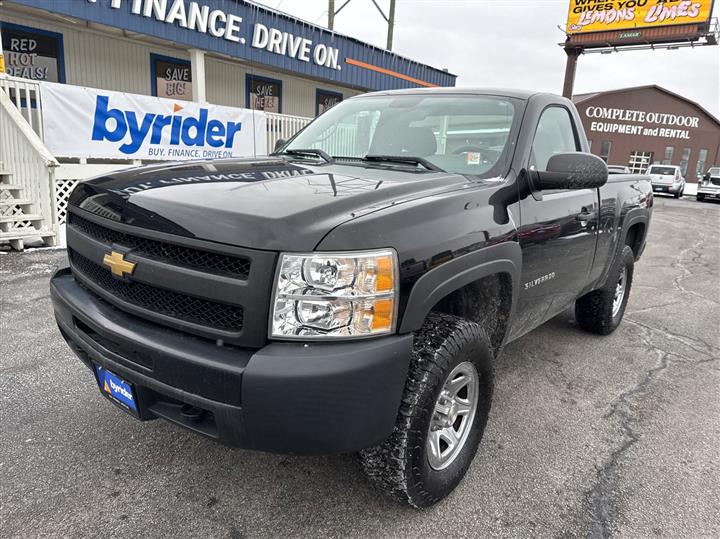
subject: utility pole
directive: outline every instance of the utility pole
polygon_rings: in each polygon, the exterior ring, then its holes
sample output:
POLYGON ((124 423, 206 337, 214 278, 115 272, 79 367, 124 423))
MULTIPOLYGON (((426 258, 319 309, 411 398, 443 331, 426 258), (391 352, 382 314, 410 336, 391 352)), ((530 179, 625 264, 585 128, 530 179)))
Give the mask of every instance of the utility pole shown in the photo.
MULTIPOLYGON (((371 0, 376 8, 388 25, 387 34, 387 49, 392 51, 393 38, 395 19, 395 14, 396 0, 390 0, 389 12, 386 16, 384 11, 380 7, 376 0, 371 0)), ((335 0, 328 0, 328 29, 333 30, 334 28, 334 20, 336 15, 349 4, 351 0, 346 0, 335 10, 335 0)))
POLYGON ((389 15, 387 20, 388 24, 387 37, 387 50, 392 50, 395 18, 395 0, 390 0, 389 15))

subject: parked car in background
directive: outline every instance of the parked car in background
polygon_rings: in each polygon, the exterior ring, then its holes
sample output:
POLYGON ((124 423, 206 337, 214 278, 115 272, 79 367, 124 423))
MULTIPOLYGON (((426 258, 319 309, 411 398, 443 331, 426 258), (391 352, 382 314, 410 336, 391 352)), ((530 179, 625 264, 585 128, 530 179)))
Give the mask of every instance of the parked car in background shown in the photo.
POLYGON ((680 198, 683 194, 685 186, 685 179, 682 174, 680 167, 673 165, 651 165, 647 172, 651 179, 652 187, 654 192, 660 192, 672 194, 676 198, 680 198))
POLYGON ((703 201, 708 198, 720 199, 720 167, 711 167, 705 174, 699 182, 696 197, 697 201, 703 201))
POLYGON ((608 170, 608 174, 631 174, 631 170, 627 166, 617 165, 609 165, 607 166, 608 170))

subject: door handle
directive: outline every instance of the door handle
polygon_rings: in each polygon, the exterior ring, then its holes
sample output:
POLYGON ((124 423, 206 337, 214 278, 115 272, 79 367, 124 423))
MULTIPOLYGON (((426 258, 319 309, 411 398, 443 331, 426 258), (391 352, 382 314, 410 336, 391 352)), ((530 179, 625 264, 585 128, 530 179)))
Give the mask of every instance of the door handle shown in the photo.
POLYGON ((577 214, 577 218, 581 223, 584 227, 588 221, 593 220, 597 216, 597 212, 588 209, 583 207, 581 212, 577 214))

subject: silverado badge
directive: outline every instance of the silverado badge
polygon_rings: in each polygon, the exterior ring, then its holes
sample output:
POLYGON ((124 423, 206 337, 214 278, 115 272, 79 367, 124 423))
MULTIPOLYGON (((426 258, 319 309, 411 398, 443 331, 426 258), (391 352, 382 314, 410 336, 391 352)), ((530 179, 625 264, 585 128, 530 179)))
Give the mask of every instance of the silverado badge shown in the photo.
POLYGON ((125 260, 124 256, 121 252, 113 251, 109 254, 105 254, 103 260, 103 264, 110 268, 112 274, 117 277, 123 278, 127 275, 131 275, 135 268, 136 264, 125 260))

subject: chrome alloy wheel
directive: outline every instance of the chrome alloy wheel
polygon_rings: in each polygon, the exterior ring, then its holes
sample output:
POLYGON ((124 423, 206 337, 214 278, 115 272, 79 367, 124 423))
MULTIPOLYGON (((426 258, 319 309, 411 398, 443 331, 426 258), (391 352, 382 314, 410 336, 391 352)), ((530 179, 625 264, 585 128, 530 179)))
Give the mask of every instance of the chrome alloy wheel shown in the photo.
POLYGON ((622 305, 625 294, 626 288, 627 272, 626 267, 623 266, 622 270, 618 279, 615 290, 612 308, 612 314, 613 318, 618 314, 622 305))
POLYGON ((479 398, 479 377, 476 367, 468 360, 457 365, 451 372, 447 378, 436 402, 431 420, 426 443, 429 465, 436 470, 446 469, 460 453, 469 435, 473 422, 479 398))

